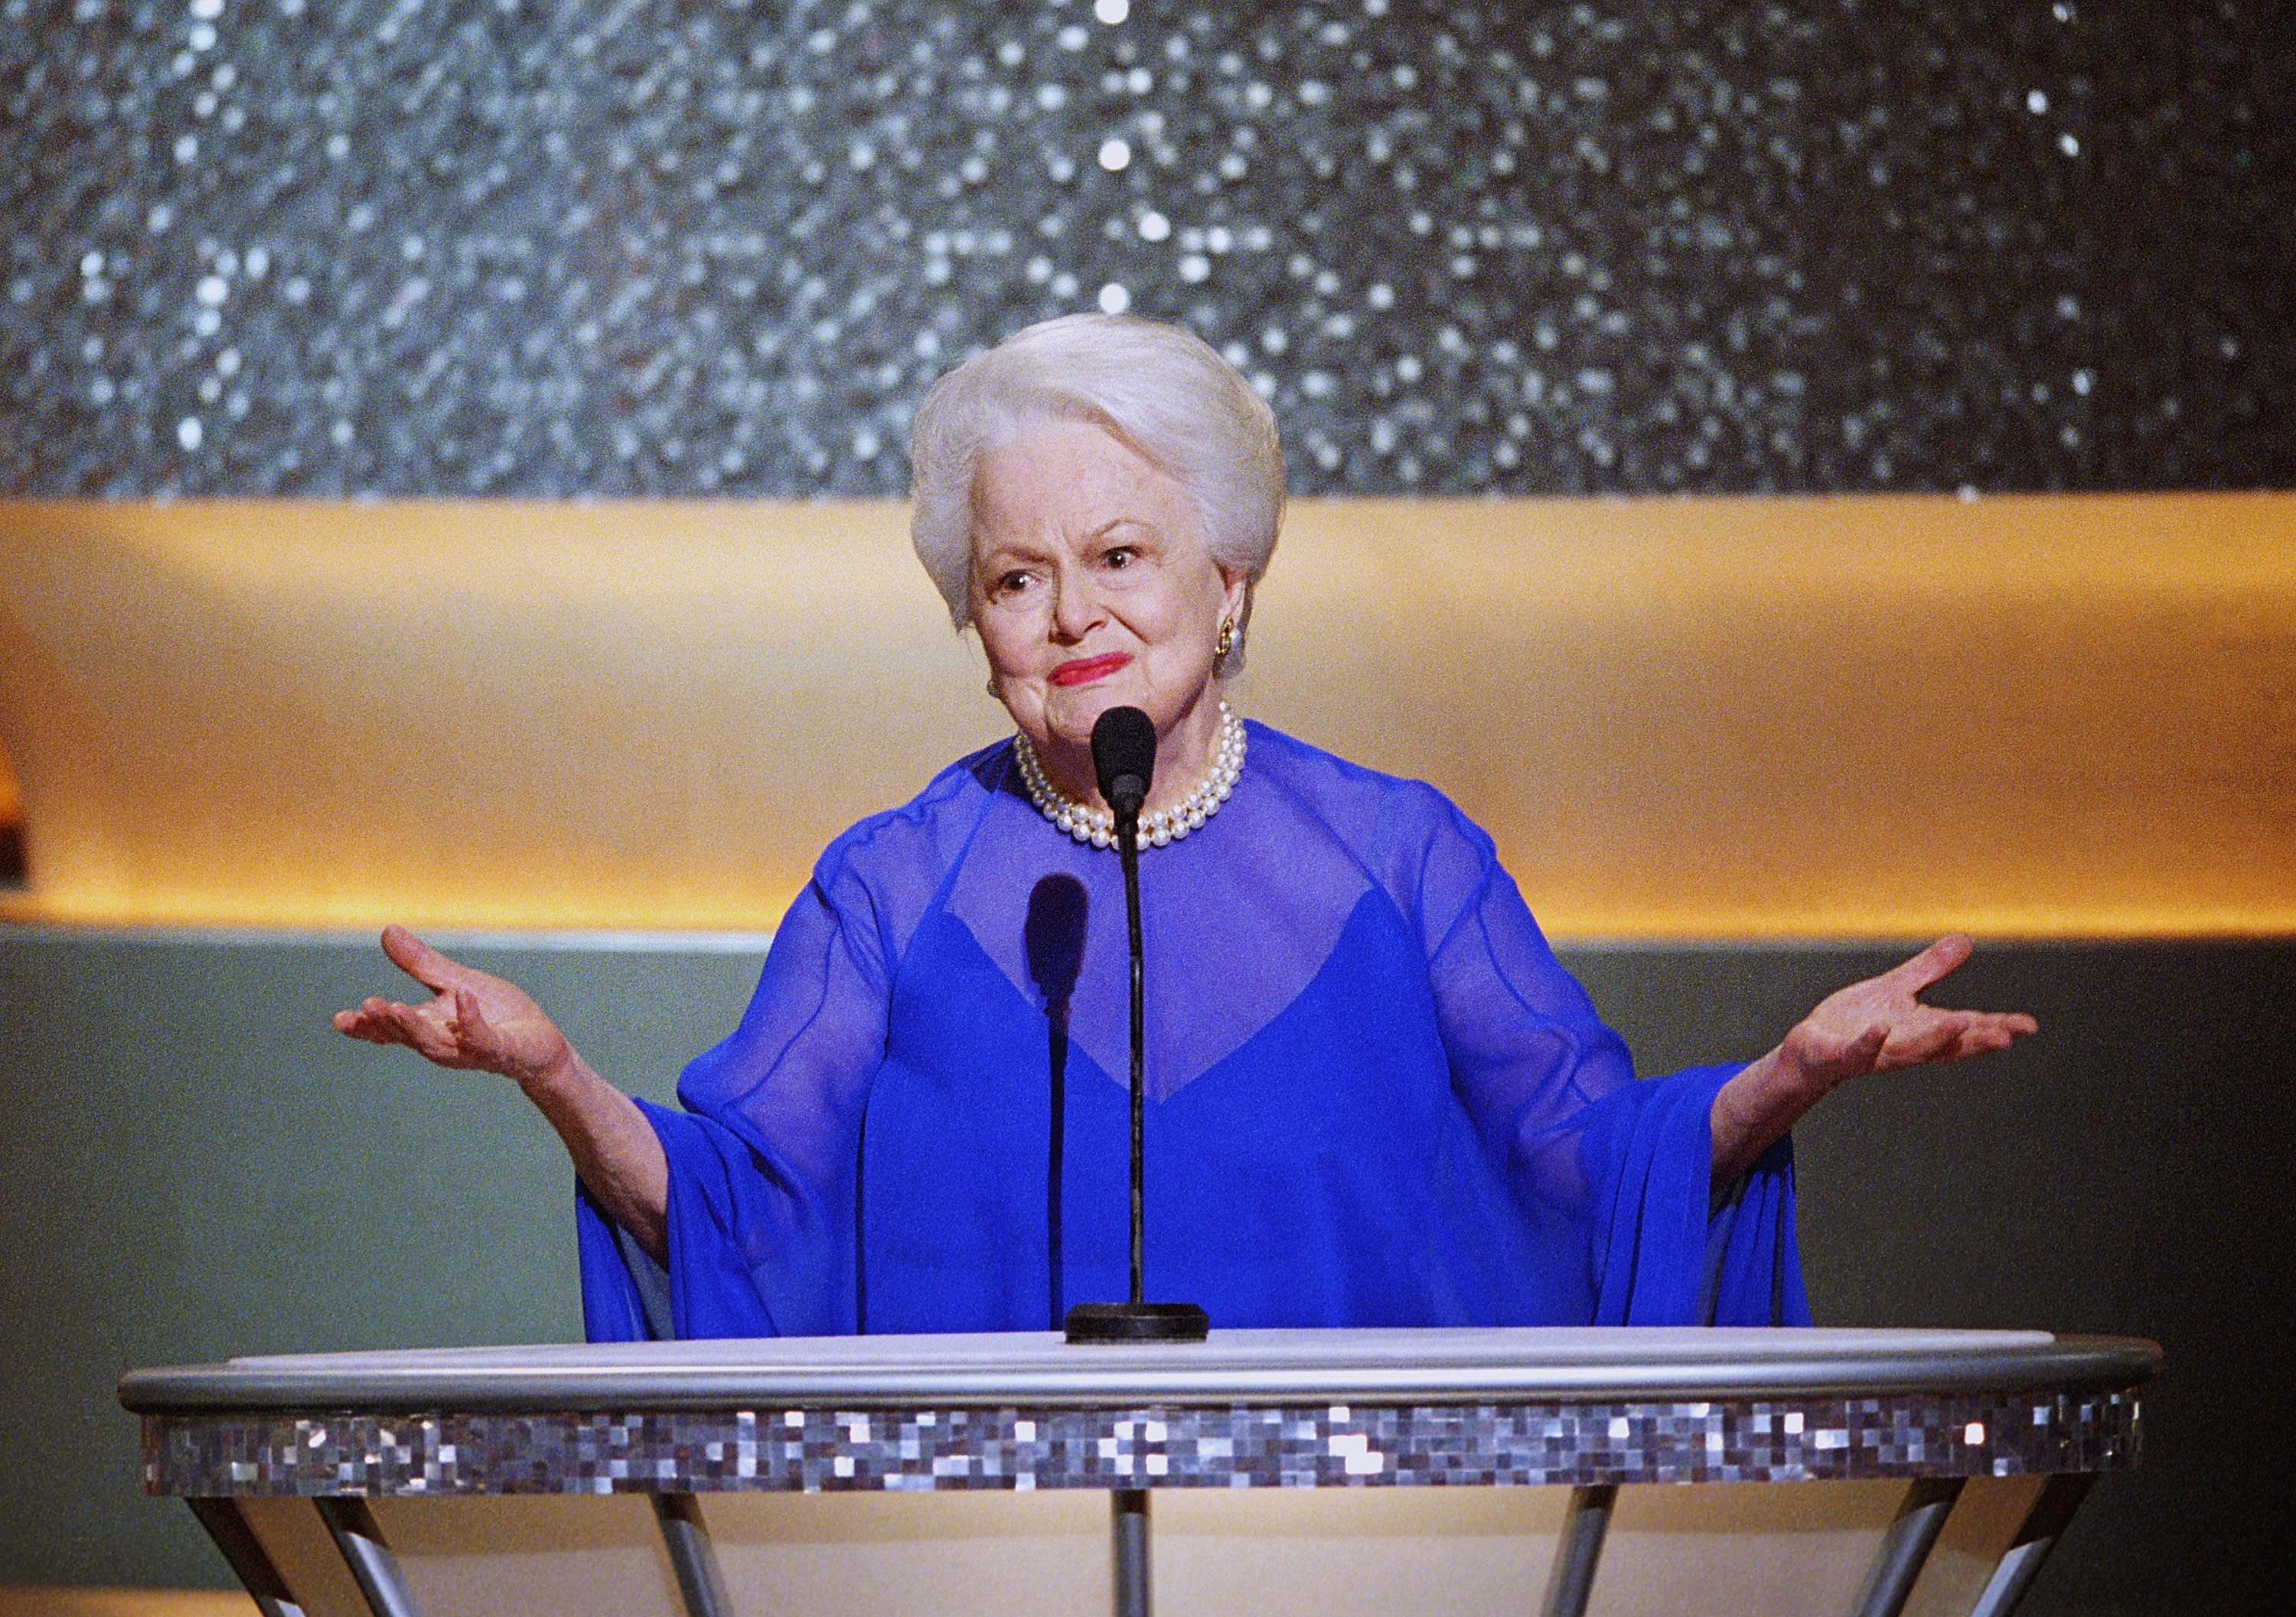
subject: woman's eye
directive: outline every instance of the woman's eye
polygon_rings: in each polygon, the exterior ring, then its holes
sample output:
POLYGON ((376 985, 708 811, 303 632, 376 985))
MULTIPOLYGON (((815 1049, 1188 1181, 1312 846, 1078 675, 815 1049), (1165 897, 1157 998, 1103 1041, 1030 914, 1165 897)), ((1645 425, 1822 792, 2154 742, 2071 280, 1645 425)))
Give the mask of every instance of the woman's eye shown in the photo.
POLYGON ((1010 595, 1025 588, 1031 580, 1031 575, 1023 570, 1013 570, 998 576, 993 587, 993 593, 999 595, 1010 595))
POLYGON ((1138 559, 1138 551, 1133 546, 1116 546, 1104 553, 1103 560, 1104 565, 1112 570, 1121 570, 1130 565, 1138 559))

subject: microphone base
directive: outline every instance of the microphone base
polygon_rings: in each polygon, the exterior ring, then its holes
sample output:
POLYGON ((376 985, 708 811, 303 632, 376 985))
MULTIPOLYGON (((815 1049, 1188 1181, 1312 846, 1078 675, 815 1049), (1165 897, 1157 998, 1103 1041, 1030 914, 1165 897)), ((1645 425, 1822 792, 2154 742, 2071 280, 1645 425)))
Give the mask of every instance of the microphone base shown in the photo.
POLYGON ((1203 1309, 1192 1303, 1080 1303, 1070 1308, 1065 1317, 1065 1339, 1068 1343, 1189 1342, 1207 1340, 1210 1318, 1203 1309))

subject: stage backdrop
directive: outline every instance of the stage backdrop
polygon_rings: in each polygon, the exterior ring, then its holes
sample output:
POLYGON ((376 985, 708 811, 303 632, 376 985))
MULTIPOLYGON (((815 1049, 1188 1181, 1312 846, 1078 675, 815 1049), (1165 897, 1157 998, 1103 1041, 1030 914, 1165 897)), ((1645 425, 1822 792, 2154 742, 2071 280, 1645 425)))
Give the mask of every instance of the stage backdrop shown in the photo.
POLYGON ((2078 0, 1788 7, 1751 0, 1611 6, 1374 0, 1270 8, 1156 0, 805 0, 784 5, 514 4, 365 8, 206 0, 115 6, 11 0, 0 11, 1 488, 20 495, 901 495, 907 415, 924 383, 964 353, 1037 317, 1097 306, 1185 321, 1245 367, 1283 414, 1300 493, 1393 495, 2284 488, 2296 462, 2283 294, 2296 257, 2288 187, 2296 52, 2276 4, 2078 0))
POLYGON ((2263 1609, 2265 1547, 2296 1504, 2243 1419, 2281 1399, 2274 1352, 2292 1329, 2284 1163, 2296 882, 2292 679, 2296 50, 2276 5, 2073 0, 1894 5, 995 3, 85 4, 0 0, 0 717, 27 868, 0 930, 1 1242, 9 1452, 58 1457, 0 1481, 0 1580, 217 1580, 180 1512, 140 1501, 109 1378, 131 1359, 565 1331, 562 1176, 489 1098, 329 1043, 314 1017, 380 980, 364 947, 289 931, 409 917, 528 932, 496 942, 636 1084, 654 1086, 733 1015, 755 940, 537 940, 532 928, 767 929, 820 841, 998 728, 974 665, 900 554, 907 415, 932 375, 1031 318, 1095 307, 1184 321, 1242 366, 1283 419, 1295 505, 1238 700, 1316 741, 1438 781, 1482 819, 1648 1065, 1759 1049, 1807 996, 1883 957, 1855 941, 1970 924, 2000 963, 1966 992, 2041 1010, 2046 1038, 1997 1063, 1854 1096, 1808 1130, 1813 1274, 1832 1319, 2131 1329, 2169 1343, 2150 1470, 2101 1489, 2035 1610, 2263 1609))

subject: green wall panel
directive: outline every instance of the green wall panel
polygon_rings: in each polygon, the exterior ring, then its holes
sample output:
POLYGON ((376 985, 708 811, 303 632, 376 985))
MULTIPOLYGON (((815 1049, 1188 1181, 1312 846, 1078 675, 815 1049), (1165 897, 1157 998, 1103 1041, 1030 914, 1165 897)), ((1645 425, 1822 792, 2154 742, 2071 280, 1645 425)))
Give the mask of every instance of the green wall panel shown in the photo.
MULTIPOLYGON (((397 976, 365 939, 114 933, 0 929, 0 1583, 222 1584, 227 1575, 180 1505, 140 1497, 135 1425, 113 1402, 112 1382, 127 1367, 242 1353, 566 1339, 579 1336, 568 1170, 554 1137, 510 1086, 340 1039, 325 1017, 397 976)), ((2027 1326, 2152 1335, 2168 1350, 2168 1373, 2149 1400, 2144 1467, 2101 1484, 2028 1609, 2038 1613, 2267 1610, 2267 1547, 2296 1513, 2296 1490, 2276 1448, 2296 1302, 2296 1206, 2285 1190, 2296 1128, 2296 943, 1988 947, 1939 999, 2036 1011, 2043 1035, 2005 1055, 1852 1086, 1800 1129, 1803 1252, 1822 1324, 2027 1326)), ((569 944, 496 939, 462 952, 527 984, 605 1074, 644 1096, 668 1099, 680 1062, 733 1025, 756 974, 756 948, 603 939, 569 944)), ((1564 950, 1647 1071, 1759 1053, 1823 992, 1896 959, 1892 949, 1792 945, 1564 950)))

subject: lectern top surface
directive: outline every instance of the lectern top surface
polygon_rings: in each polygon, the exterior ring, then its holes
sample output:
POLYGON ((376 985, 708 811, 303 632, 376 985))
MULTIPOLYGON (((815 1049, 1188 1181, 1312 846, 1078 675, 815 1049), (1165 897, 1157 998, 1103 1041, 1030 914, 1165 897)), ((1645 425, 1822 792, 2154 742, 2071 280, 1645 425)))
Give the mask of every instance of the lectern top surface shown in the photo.
POLYGON ((1126 1400, 1205 1403, 1713 1397, 1824 1390, 1841 1393, 2133 1386, 2156 1373, 2160 1351, 2152 1342, 2014 1331, 1636 1328, 1218 1331, 1198 1344, 1068 1345, 1056 1333, 732 1340, 613 1345, 557 1344, 247 1358, 219 1365, 135 1372, 121 1383, 123 1402, 146 1414, 229 1408, 529 1409, 682 1408, 767 1403, 1104 1404, 1126 1400))

